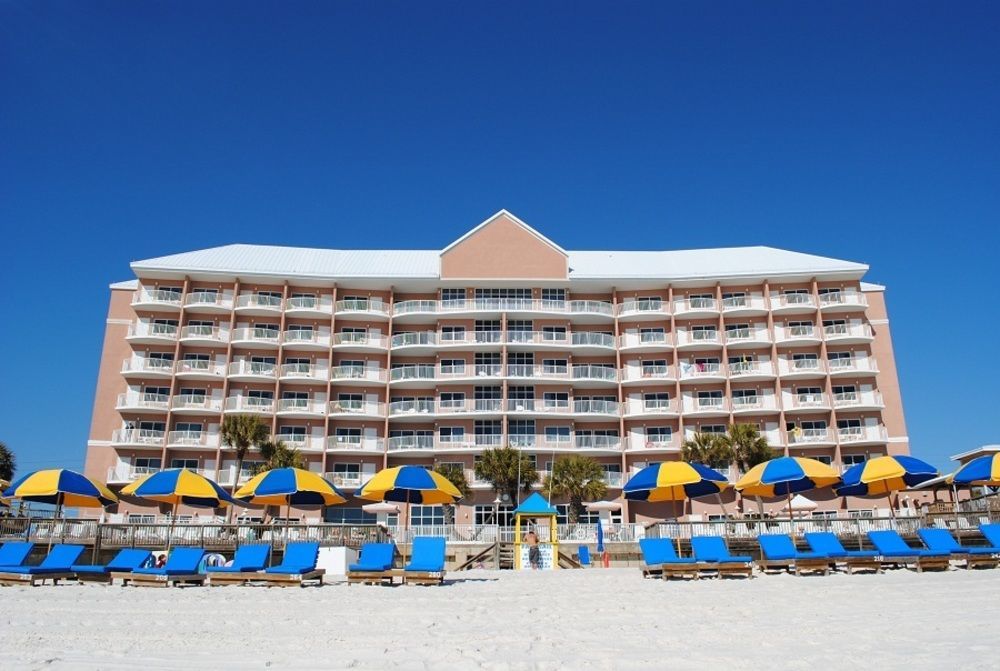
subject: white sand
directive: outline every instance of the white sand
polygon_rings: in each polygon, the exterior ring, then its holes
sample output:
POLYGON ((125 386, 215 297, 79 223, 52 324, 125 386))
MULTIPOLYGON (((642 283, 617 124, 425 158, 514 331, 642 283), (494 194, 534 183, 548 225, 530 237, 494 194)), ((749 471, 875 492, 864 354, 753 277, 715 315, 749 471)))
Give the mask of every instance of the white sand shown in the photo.
POLYGON ((328 585, 318 589, 214 588, 161 589, 82 586, 0 588, 0 668, 101 669, 355 668, 450 669, 636 669, 643 668, 706 669, 710 663, 741 669, 908 668, 996 668, 995 636, 1000 608, 1000 570, 917 574, 898 570, 879 575, 812 577, 766 576, 748 580, 669 582, 641 579, 638 569, 587 570, 525 573, 476 571, 454 575, 461 581, 444 587, 328 585))

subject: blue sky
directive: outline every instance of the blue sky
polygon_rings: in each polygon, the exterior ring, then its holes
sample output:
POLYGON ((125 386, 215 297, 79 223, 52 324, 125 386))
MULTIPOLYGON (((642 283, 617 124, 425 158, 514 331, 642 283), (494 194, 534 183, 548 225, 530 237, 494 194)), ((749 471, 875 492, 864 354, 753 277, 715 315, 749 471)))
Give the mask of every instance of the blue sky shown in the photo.
POLYGON ((487 3, 51 2, 0 1, 0 210, 6 326, 0 333, 6 358, 0 388, 0 438, 15 450, 24 470, 56 465, 80 467, 84 456, 110 282, 129 278, 129 261, 235 241, 328 247, 441 247, 501 207, 509 209, 567 248, 676 248, 762 244, 868 262, 871 282, 885 282, 913 452, 944 467, 948 455, 999 439, 992 353, 1000 329, 994 284, 1000 208, 1000 47, 997 3, 487 3))

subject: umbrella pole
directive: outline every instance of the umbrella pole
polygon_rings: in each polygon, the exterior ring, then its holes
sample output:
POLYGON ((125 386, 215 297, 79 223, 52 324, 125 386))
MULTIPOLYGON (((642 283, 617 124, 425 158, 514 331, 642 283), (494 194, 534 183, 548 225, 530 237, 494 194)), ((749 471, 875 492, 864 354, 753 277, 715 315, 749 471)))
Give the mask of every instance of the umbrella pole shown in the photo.
POLYGON ((57 499, 56 508, 53 520, 53 528, 50 529, 49 538, 48 551, 51 551, 52 546, 54 526, 57 523, 61 513, 62 506, 63 494, 57 494, 57 499))
POLYGON ((168 533, 168 537, 167 552, 169 553, 172 547, 173 533, 177 515, 178 501, 174 501, 173 505, 170 524, 168 533))
POLYGON ((794 538, 795 533, 794 520, 794 514, 792 508, 791 501, 790 488, 786 493, 786 504, 788 508, 789 517, 790 525, 790 535, 794 538))
POLYGON ((290 506, 290 501, 286 503, 285 528, 285 551, 287 554, 287 548, 289 540, 289 528, 290 506))
POLYGON ((677 512, 676 508, 677 500, 672 498, 672 506, 675 519, 675 523, 677 526, 678 531, 677 535, 675 539, 676 543, 676 548, 679 556, 681 551, 680 534, 681 528, 679 519, 677 516, 677 512))
POLYGON ((408 491, 407 495, 404 521, 403 544, 403 563, 405 568, 406 562, 406 542, 408 535, 410 512, 410 495, 408 491))

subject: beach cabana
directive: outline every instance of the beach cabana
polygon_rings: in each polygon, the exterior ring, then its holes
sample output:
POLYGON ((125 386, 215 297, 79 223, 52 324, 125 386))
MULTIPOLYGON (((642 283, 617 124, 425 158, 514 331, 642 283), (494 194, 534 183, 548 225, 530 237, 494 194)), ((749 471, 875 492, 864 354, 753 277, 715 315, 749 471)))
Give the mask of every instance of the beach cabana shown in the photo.
POLYGON ((540 555, 539 559, 540 569, 553 569, 558 568, 558 541, 557 522, 558 510, 552 506, 538 492, 534 492, 523 501, 514 511, 515 530, 514 547, 515 569, 521 569, 530 568, 529 555, 529 547, 524 543, 521 531, 523 523, 533 519, 537 527, 540 519, 547 524, 547 534, 536 534, 539 538, 538 546, 540 555))

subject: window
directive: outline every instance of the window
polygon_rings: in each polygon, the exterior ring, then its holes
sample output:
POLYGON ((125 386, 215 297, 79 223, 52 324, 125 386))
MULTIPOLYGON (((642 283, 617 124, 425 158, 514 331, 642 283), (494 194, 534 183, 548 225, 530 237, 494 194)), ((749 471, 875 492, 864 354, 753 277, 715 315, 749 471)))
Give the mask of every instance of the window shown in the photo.
POLYGON ((373 513, 368 513, 359 507, 331 506, 325 508, 324 516, 326 523, 348 525, 374 525, 377 521, 377 515, 373 513))
POLYGON ((459 443, 464 442, 465 436, 465 431, 464 427, 440 427, 439 431, 440 443, 459 443))
POLYGON ((672 429, 669 427, 646 427, 646 433, 647 443, 656 444, 665 444, 670 442, 672 438, 672 429))
POLYGON ((444 518, 443 507, 440 505, 410 505, 410 522, 411 526, 440 526, 444 524, 444 518))
POLYGON ((150 352, 147 356, 146 365, 151 369, 159 369, 169 371, 172 365, 174 358, 173 353, 157 352, 150 352))
POLYGON ((350 444, 361 444, 362 431, 360 428, 340 427, 335 428, 335 437, 337 443, 350 444))
POLYGON ((462 410, 465 406, 465 394, 460 392, 442 392, 439 397, 440 401, 440 407, 444 409, 457 410, 462 410))
POLYGON ((706 294, 692 294, 689 298, 689 303, 692 308, 712 308, 714 305, 714 298, 712 294, 704 293, 706 294))
POLYGON ((544 341, 553 342, 560 342, 566 340, 567 329, 564 327, 547 326, 542 328, 542 336, 544 341))
POLYGON ((717 327, 713 326, 701 325, 692 326, 692 338, 696 341, 708 341, 717 339, 718 335, 717 327))
POLYGON ((466 330, 464 326, 441 326, 441 342, 464 342, 466 338, 466 330))
MULTIPOLYGON (((160 435, 165 429, 165 423, 160 421, 140 421, 138 427, 141 435, 145 432, 158 432, 160 435)), ((145 434, 148 435, 155 435, 153 434, 145 434)))
POLYGON ((567 392, 545 392, 543 395, 543 400, 545 409, 569 408, 568 396, 569 396, 567 392))
POLYGON ((842 290, 839 288, 819 288, 818 292, 820 300, 823 304, 827 304, 842 303, 843 301, 842 290))
POLYGON ((817 370, 819 367, 818 355, 811 353, 799 353, 793 354, 792 361, 792 368, 795 370, 817 370))
POLYGON ((466 361, 463 359, 442 359, 440 365, 441 375, 455 375, 457 376, 464 375, 466 371, 466 361))
MULTIPOLYGON (((869 457, 862 454, 847 454, 841 456, 841 462, 846 467, 851 467, 865 462, 869 457)), ((879 454, 872 454, 869 458, 874 458, 880 456, 879 454)))
POLYGON ((668 409, 670 406, 670 395, 666 392, 659 392, 657 393, 647 393, 643 395, 643 406, 645 410, 668 409))
POLYGON ((700 427, 699 432, 704 433, 717 434, 722 435, 726 433, 726 425, 704 425, 700 427))
POLYGON ((547 374, 564 374, 568 372, 567 359, 545 359, 543 362, 543 372, 547 374))
POLYGON ((133 471, 136 475, 159 471, 162 463, 160 458, 140 457, 136 457, 133 461, 133 471))
POLYGON ((832 388, 835 400, 842 402, 856 402, 858 399, 858 394, 856 386, 852 385, 834 385, 832 388))
POLYGON ((832 465, 832 457, 828 455, 815 455, 811 458, 817 459, 816 460, 827 465, 832 465))
POLYGON ((508 503, 503 503, 498 506, 495 513, 493 504, 480 504, 475 506, 474 511, 474 522, 476 526, 491 525, 498 524, 501 526, 512 526, 514 519, 514 506, 508 503))
POLYGON ((645 343, 659 343, 665 341, 665 329, 661 327, 648 327, 639 329, 640 342, 645 343))
POLYGON ((191 437, 201 434, 203 427, 202 423, 188 422, 177 422, 175 425, 175 431, 186 434, 191 437))
POLYGON ((570 426, 550 426, 545 428, 545 438, 547 443, 568 443, 570 440, 570 426))
POLYGON ((145 386, 143 392, 142 400, 149 402, 166 402, 169 396, 170 387, 145 386))
POLYGON ((847 321, 843 319, 834 319, 832 320, 823 320, 824 333, 827 335, 846 335, 848 332, 848 328, 847 321))
POLYGON ((732 398, 733 404, 736 408, 753 406, 759 403, 758 391, 755 389, 734 389, 732 392, 732 398))
POLYGON ((543 288, 541 291, 541 297, 543 304, 547 307, 561 307, 564 303, 566 299, 566 289, 555 289, 551 288, 547 289, 543 288))
POLYGON ((722 294, 723 306, 727 308, 744 307, 748 304, 746 292, 726 292, 722 294))
POLYGON ((804 321, 788 321, 788 331, 791 336, 800 336, 798 337, 808 336, 813 334, 813 322, 806 320, 804 321))
POLYGON ((808 304, 811 302, 811 298, 807 289, 794 289, 790 290, 784 290, 782 293, 786 304, 808 304))
POLYGON ((699 391, 697 394, 697 404, 699 408, 708 408, 721 407, 723 403, 723 392, 720 390, 714 390, 710 391, 699 391))
POLYGON ((466 298, 466 290, 463 288, 445 288, 441 290, 441 299, 443 302, 454 301, 460 301, 464 302, 466 298))
POLYGON ((725 329, 727 338, 732 339, 747 339, 751 336, 750 324, 746 323, 739 323, 737 324, 726 324, 725 329))
POLYGON ((531 288, 477 288, 475 291, 475 297, 478 299, 486 298, 505 299, 531 299, 531 288))
POLYGON ((176 469, 177 468, 182 468, 196 471, 198 468, 198 459, 183 459, 173 458, 171 462, 170 468, 176 469))
POLYGON ((641 361, 641 375, 646 376, 665 375, 667 372, 667 361, 664 359, 657 359, 655 360, 645 360, 641 361))
MULTIPOLYGON (((579 514, 578 523, 583 524, 598 524, 599 513, 595 511, 593 512, 585 509, 579 514)), ((557 512, 556 520, 557 524, 568 524, 569 518, 569 504, 555 504, 557 512)))

